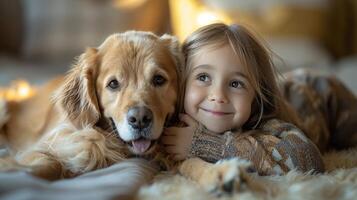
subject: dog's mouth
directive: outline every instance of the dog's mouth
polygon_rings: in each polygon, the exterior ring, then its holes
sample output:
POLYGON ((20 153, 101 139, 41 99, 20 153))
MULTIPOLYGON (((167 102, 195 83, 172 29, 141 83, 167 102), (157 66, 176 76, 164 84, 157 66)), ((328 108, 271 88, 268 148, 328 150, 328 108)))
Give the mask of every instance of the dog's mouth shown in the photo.
POLYGON ((151 151, 151 150, 155 148, 157 141, 158 140, 152 140, 142 137, 140 137, 136 139, 130 141, 126 141, 120 138, 118 131, 113 119, 111 118, 109 118, 112 126, 113 131, 116 132, 117 135, 119 139, 123 141, 134 154, 139 155, 149 154, 151 151))
POLYGON ((130 148, 133 152, 134 153, 140 155, 150 152, 151 149, 155 146, 156 142, 156 140, 151 140, 141 137, 140 138, 130 141, 126 142, 126 143, 130 148))

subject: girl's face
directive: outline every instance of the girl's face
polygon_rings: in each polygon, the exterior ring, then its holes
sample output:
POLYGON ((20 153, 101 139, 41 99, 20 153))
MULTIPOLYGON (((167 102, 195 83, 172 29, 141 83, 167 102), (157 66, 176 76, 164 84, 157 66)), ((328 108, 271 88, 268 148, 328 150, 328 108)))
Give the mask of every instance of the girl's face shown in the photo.
POLYGON ((230 45, 226 45, 215 48, 207 47, 202 48, 190 59, 191 71, 188 77, 186 85, 186 90, 184 104, 185 112, 213 132, 220 133, 230 130, 241 128, 243 124, 247 121, 251 113, 251 107, 255 93, 247 77, 245 70, 246 66, 242 66, 238 57, 234 52, 230 45))

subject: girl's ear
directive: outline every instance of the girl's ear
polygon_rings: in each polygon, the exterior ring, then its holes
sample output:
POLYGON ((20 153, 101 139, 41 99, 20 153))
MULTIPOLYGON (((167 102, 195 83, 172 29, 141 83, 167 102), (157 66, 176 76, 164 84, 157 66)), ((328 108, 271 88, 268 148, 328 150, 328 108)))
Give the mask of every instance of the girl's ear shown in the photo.
POLYGON ((100 114, 96 92, 95 85, 96 75, 98 66, 97 59, 97 49, 93 48, 88 48, 79 58, 77 62, 73 67, 66 77, 64 82, 61 87, 57 90, 54 96, 54 100, 55 102, 73 125, 78 128, 82 128, 88 126, 92 126, 99 120, 100 114))

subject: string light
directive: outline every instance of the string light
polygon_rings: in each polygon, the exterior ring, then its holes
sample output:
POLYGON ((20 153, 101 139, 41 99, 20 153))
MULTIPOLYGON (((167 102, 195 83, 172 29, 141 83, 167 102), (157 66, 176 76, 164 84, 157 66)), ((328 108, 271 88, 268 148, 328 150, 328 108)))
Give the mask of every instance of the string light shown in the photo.
POLYGON ((0 88, 0 99, 4 99, 8 101, 20 101, 28 98, 35 94, 35 89, 32 87, 31 87, 29 83, 23 80, 18 80, 11 83, 10 87, 6 88, 0 88))

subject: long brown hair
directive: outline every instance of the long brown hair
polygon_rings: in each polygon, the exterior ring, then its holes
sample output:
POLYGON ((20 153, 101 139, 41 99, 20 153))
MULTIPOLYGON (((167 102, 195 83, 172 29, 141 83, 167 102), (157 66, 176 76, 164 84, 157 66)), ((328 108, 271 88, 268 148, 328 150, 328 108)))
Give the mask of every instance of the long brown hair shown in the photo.
MULTIPOLYGON (((248 78, 254 90, 256 95, 252 105, 252 113, 249 119, 242 127, 245 130, 255 129, 262 121, 266 121, 267 119, 276 118, 299 125, 297 116, 290 108, 284 100, 278 86, 277 80, 278 74, 272 60, 271 52, 267 47, 263 45, 263 40, 258 40, 256 36, 246 28, 241 25, 234 24, 232 25, 228 25, 221 23, 215 23, 203 27, 197 30, 187 37, 182 46, 185 62, 183 73, 184 80, 182 82, 181 88, 184 92, 187 77, 191 72, 191 67, 190 60, 201 48, 209 46, 219 47, 223 45, 229 44, 240 59, 244 67, 245 65, 248 78)), ((182 97, 181 102, 182 102, 184 97, 182 97)))

